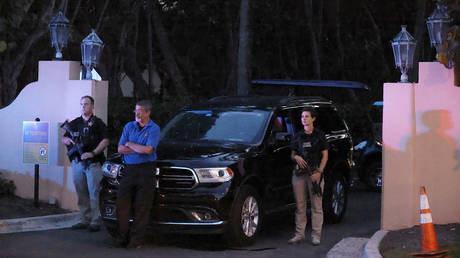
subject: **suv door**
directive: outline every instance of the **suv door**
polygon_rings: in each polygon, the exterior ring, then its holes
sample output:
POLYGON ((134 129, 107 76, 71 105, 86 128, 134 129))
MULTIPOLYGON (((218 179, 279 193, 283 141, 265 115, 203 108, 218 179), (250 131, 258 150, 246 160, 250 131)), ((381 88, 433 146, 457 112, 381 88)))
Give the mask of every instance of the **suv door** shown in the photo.
POLYGON ((325 133, 328 140, 330 146, 329 150, 329 154, 330 160, 339 160, 346 161, 348 158, 352 144, 346 125, 343 120, 338 114, 336 110, 333 106, 322 106, 317 109, 318 115, 316 122, 316 126, 320 129, 325 133))
POLYGON ((265 207, 267 212, 273 211, 285 208, 287 205, 295 203, 292 189, 291 180, 292 171, 294 164, 290 157, 290 139, 292 139, 292 126, 289 119, 288 112, 284 111, 275 113, 268 129, 268 135, 266 146, 266 160, 263 165, 265 174, 263 176, 267 186, 265 207))
MULTIPOLYGON (((318 114, 313 126, 324 132, 329 145, 328 160, 326 168, 324 172, 325 179, 325 183, 323 195, 323 203, 324 217, 326 222, 337 223, 342 219, 345 213, 347 205, 347 189, 346 182, 349 178, 349 165, 348 160, 351 156, 351 150, 352 144, 350 135, 349 135, 347 126, 337 113, 335 107, 331 105, 322 104, 318 105, 312 105, 318 114)), ((291 111, 291 118, 293 116, 294 126, 296 132, 302 129, 302 125, 300 120, 302 108, 296 108, 291 111)))

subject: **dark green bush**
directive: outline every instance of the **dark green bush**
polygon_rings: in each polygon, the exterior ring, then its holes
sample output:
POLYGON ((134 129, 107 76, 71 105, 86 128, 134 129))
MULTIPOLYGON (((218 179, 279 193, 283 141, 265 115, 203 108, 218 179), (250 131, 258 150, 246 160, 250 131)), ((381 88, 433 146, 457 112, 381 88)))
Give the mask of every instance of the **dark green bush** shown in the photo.
MULTIPOLYGON (((124 126, 127 123, 134 120, 134 115, 133 111, 135 108, 136 101, 134 98, 126 97, 114 98, 109 100, 108 121, 108 127, 110 143, 108 149, 108 154, 117 153, 118 143, 124 126)), ((162 128, 177 111, 181 108, 190 104, 177 99, 171 100, 166 100, 152 99, 151 119, 162 128)))
POLYGON ((5 179, 1 173, 0 171, 0 196, 9 195, 14 195, 16 188, 16 187, 13 181, 11 180, 5 179))

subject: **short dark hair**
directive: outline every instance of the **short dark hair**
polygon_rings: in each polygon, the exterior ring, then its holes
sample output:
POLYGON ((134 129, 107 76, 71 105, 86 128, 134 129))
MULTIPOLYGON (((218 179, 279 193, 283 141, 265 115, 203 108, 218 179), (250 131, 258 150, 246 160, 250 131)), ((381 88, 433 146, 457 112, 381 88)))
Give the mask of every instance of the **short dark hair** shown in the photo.
POLYGON ((89 99, 92 105, 94 105, 94 98, 88 95, 84 95, 86 96, 81 97, 81 99, 85 98, 89 99))
POLYGON ((137 102, 136 105, 144 107, 144 108, 146 112, 151 111, 152 107, 152 105, 150 101, 148 100, 141 100, 137 102))
POLYGON ((315 108, 311 107, 305 107, 302 109, 302 113, 305 112, 309 112, 312 118, 316 118, 318 114, 315 108))

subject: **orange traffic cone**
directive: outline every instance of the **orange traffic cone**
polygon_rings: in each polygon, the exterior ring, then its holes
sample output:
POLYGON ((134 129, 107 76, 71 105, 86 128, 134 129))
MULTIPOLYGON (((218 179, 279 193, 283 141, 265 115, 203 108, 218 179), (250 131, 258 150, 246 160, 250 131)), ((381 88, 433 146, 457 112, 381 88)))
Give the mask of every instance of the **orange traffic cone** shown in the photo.
POLYGON ((448 250, 438 250, 438 246, 431 214, 431 209, 430 211, 428 200, 424 186, 421 186, 420 201, 420 212, 421 242, 421 252, 411 254, 415 257, 448 257, 448 250))

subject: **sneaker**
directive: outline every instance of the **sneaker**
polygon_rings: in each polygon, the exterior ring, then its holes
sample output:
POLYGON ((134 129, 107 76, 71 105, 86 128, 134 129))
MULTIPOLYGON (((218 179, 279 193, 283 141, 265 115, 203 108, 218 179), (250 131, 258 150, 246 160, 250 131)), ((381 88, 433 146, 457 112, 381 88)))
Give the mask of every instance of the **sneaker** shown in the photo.
POLYGON ((72 225, 71 228, 73 230, 85 229, 88 228, 89 225, 85 223, 79 222, 79 223, 72 225))
POLYGON ((294 237, 288 240, 288 244, 295 244, 299 243, 305 239, 305 237, 304 236, 296 235, 294 237))
POLYGON ((316 246, 320 245, 320 238, 316 237, 312 237, 312 243, 315 247, 316 246))
POLYGON ((90 226, 89 224, 88 231, 93 232, 98 232, 100 229, 100 225, 92 224, 90 226))

